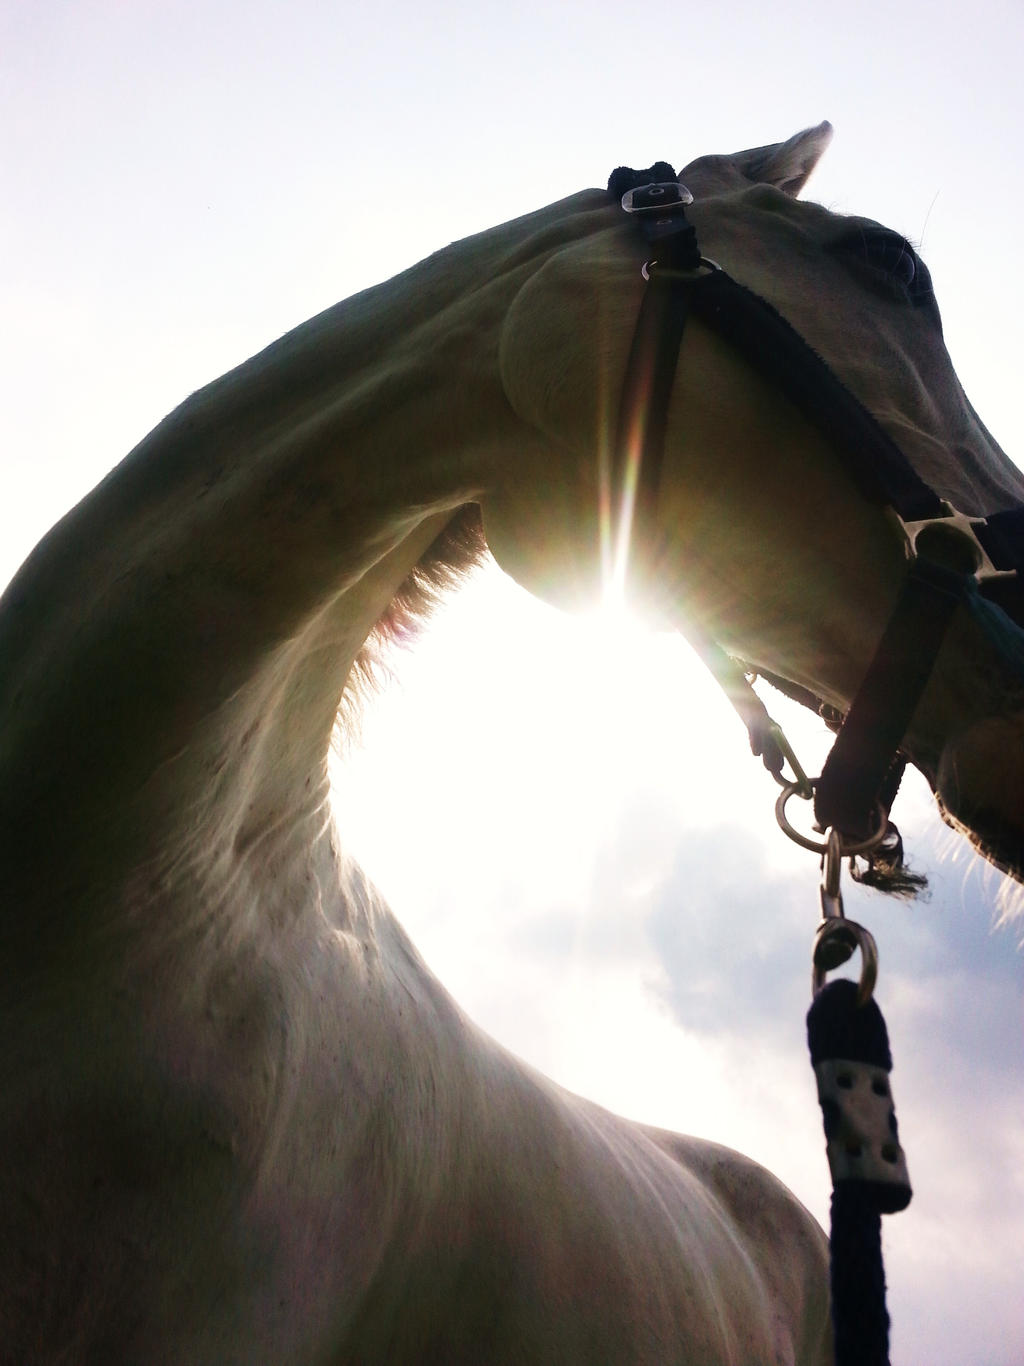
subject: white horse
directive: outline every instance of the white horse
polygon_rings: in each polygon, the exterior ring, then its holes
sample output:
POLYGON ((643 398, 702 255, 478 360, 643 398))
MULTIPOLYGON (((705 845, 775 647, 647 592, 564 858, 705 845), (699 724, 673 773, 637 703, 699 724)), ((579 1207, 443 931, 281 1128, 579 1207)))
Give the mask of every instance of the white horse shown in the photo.
MULTIPOLYGON (((326 757, 375 625, 386 632, 481 549, 479 515, 497 561, 535 594, 575 603, 602 591, 596 453, 607 445, 640 296, 643 249, 605 193, 590 190, 471 239, 317 317, 183 404, 42 542, 7 592, 0 617, 4 915, 0 1127, 0 1356, 15 1363, 427 1363, 810 1364, 828 1360, 826 1256, 819 1228, 776 1180, 734 1152, 630 1124, 540 1078, 478 1031, 431 976, 387 908, 350 860, 330 814, 326 757)), ((861 500, 823 437, 697 320, 687 330, 673 395, 658 520, 673 550, 658 582, 738 655, 846 707, 885 622, 906 562, 905 538, 893 515, 861 500)), ((969 512, 1024 488, 963 399, 935 323, 867 251, 849 250, 851 221, 794 198, 829 139, 826 124, 776 146, 693 162, 684 172, 703 249, 790 318, 944 493, 969 512)), ((906 745, 995 858, 1014 864, 1024 823, 1020 770, 1002 751, 1021 733, 986 647, 967 619, 955 623, 906 745)))

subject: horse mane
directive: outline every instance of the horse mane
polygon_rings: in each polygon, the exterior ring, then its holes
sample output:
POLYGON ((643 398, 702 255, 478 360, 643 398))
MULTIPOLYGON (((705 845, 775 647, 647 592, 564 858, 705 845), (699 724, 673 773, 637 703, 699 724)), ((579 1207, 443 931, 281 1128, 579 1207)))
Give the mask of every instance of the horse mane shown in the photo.
POLYGON ((363 707, 393 676, 386 660, 391 649, 414 644, 435 610, 448 593, 461 586, 488 554, 480 504, 470 503, 459 508, 400 585, 356 656, 344 688, 335 733, 335 743, 340 745, 345 734, 357 733, 363 707))

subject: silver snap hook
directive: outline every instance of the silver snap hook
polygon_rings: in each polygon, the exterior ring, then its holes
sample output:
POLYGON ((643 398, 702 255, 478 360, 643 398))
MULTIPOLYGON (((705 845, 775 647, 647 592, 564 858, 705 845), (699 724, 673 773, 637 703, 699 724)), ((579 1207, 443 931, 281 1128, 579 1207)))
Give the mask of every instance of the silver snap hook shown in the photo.
POLYGON ((856 949, 860 950, 862 963, 857 995, 857 1006, 864 1006, 872 995, 878 977, 878 952, 874 937, 865 927, 844 918, 833 917, 822 920, 817 927, 812 952, 812 992, 816 996, 824 987, 828 973, 848 961, 856 949))

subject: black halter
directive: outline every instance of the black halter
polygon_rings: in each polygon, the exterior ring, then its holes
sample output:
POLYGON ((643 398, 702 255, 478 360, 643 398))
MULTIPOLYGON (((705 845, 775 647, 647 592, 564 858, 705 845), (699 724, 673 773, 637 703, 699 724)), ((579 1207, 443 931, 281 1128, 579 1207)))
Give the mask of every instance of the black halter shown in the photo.
MULTIPOLYGON (((652 527, 661 478, 667 415, 682 335, 690 312, 721 335, 830 439, 859 491, 872 502, 893 507, 914 539, 914 551, 897 604, 814 789, 816 822, 853 839, 864 838, 877 824, 878 804, 888 813, 904 764, 899 752, 957 606, 967 605, 1016 677, 1024 680, 1024 607, 1024 506, 968 520, 925 484, 887 433, 776 309, 702 256, 684 208, 694 200, 665 162, 644 171, 615 170, 608 191, 634 217, 651 250, 642 272, 647 283, 627 365, 616 443, 617 487, 621 489, 628 460, 639 471, 634 519, 644 528, 652 527), (1001 575, 980 583, 978 570, 1001 575)), ((698 630, 688 625, 685 631, 726 692, 749 730, 752 749, 778 779, 792 756, 738 663, 698 630)), ((634 512, 623 499, 623 518, 633 523, 634 512)), ((628 541, 629 526, 620 527, 620 542, 628 541)))

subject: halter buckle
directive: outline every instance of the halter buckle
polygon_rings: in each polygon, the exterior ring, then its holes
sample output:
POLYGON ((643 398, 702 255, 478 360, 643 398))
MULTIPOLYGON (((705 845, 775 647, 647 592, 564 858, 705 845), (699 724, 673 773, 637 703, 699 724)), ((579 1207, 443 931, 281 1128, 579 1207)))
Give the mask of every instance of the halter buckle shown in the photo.
POLYGON ((675 208, 682 208, 694 202, 693 194, 684 186, 676 182, 658 182, 630 189, 622 196, 621 205, 624 211, 631 214, 651 214, 666 211, 670 212, 675 208))

